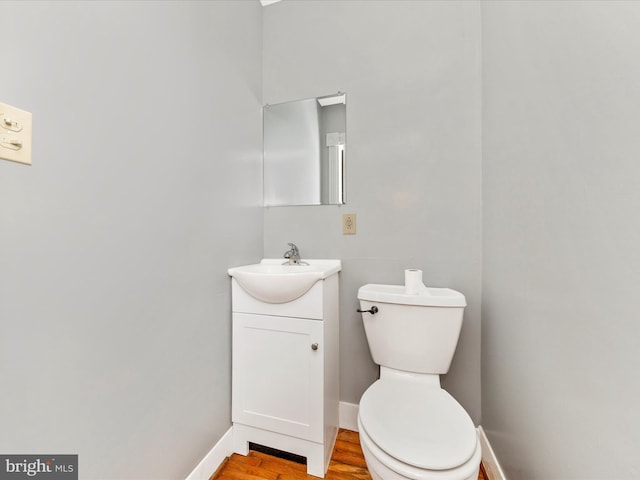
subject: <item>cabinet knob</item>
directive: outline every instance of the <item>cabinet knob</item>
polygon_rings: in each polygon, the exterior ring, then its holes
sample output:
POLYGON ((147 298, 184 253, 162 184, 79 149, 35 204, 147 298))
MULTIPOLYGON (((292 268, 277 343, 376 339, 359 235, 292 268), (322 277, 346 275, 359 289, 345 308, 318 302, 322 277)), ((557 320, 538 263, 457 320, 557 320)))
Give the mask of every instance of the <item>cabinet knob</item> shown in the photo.
POLYGON ((311 349, 315 351, 318 350, 319 345, 318 343, 314 343, 311 345, 311 349))

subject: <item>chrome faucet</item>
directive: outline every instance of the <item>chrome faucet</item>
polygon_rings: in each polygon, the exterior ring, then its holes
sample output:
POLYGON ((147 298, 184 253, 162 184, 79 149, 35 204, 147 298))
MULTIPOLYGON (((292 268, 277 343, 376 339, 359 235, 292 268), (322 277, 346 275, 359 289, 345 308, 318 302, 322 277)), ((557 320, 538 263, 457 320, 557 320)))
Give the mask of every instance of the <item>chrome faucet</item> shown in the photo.
POLYGON ((284 253, 284 258, 288 260, 288 262, 284 262, 284 264, 288 263, 290 265, 296 265, 304 262, 300 262, 300 254, 297 246, 291 242, 287 244, 292 248, 284 253))

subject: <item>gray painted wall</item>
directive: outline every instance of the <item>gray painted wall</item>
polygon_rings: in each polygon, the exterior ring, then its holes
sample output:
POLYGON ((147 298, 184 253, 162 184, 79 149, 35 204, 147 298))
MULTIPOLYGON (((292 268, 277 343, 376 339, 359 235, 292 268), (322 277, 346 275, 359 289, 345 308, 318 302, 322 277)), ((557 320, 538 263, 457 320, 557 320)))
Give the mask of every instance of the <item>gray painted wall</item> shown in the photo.
POLYGON ((225 270, 231 265, 252 263, 262 256, 261 157, 261 8, 259 2, 0 2, 0 25, 3 41, 0 101, 34 112, 33 167, 0 161, 0 453, 79 453, 81 478, 183 479, 230 426, 230 282, 225 270))
POLYGON ((509 479, 640 479, 640 416, 638 412, 640 350, 637 343, 640 336, 638 293, 640 286, 640 135, 640 4, 636 2, 482 2, 483 58, 483 213, 484 247, 482 363, 482 423, 509 479))
POLYGON ((640 284, 638 160, 640 5, 629 2, 283 2, 264 9, 264 100, 261 94, 261 8, 257 2, 125 2, 83 2, 0 2, 0 30, 5 38, 24 39, 3 50, 3 65, 16 65, 12 74, 0 76, 0 100, 34 112, 34 166, 0 163, 0 431, 0 453, 60 452, 79 453, 82 478, 183 478, 230 426, 230 294, 226 267, 284 253, 287 241, 296 241, 307 258, 341 258, 341 375, 342 401, 355 402, 376 376, 356 308, 356 291, 363 283, 402 283, 404 267, 422 267, 426 284, 456 288, 466 294, 469 305, 454 364, 443 385, 480 421, 480 310, 482 258, 482 423, 510 479, 637 479, 640 421, 635 404, 640 392, 636 290, 640 284), (260 208, 260 105, 338 92, 348 92, 347 206, 260 208), (341 217, 344 212, 358 213, 358 235, 341 236, 341 217))
POLYGON ((264 8, 264 102, 269 104, 330 94, 339 91, 347 92, 347 202, 346 206, 276 207, 265 208, 265 257, 280 257, 290 242, 296 242, 306 258, 337 258, 343 261, 341 280, 341 400, 357 404, 363 391, 377 378, 377 369, 371 359, 357 307, 357 288, 367 283, 403 284, 405 268, 422 268, 427 285, 455 287, 466 295, 468 304, 461 338, 451 371, 444 379, 444 386, 464 405, 476 422, 480 419, 481 148, 480 143, 480 15, 478 2, 403 2, 286 1, 264 8), (342 213, 357 213, 357 235, 342 236, 342 213))

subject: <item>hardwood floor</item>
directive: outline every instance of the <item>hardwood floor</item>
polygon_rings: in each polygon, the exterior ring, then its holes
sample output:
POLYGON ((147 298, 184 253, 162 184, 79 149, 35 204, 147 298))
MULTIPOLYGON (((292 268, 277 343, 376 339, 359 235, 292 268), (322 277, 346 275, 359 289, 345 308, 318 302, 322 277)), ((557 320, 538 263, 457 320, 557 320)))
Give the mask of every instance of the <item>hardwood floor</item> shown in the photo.
MULTIPOLYGON (((226 460, 209 480, 317 480, 317 477, 306 474, 306 466, 292 461, 279 458, 255 451, 250 451, 248 456, 234 454, 226 460)), ((341 429, 338 434, 328 471, 325 477, 326 480, 371 480, 361 449, 357 432, 341 429)), ((485 480, 482 469, 477 480, 485 480)))

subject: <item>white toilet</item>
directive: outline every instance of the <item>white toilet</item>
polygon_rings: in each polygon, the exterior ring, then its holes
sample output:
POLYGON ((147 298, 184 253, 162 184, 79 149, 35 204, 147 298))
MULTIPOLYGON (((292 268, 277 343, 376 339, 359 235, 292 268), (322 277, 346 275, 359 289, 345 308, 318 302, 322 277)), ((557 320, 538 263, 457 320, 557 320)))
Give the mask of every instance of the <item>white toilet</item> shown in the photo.
POLYGON ((448 372, 458 340, 466 301, 462 294, 451 289, 422 287, 418 293, 407 294, 404 286, 380 285, 369 284, 360 288, 358 292, 365 330, 373 360, 380 365, 380 378, 364 392, 359 405, 358 424, 361 444, 369 471, 374 480, 477 480, 481 458, 481 450, 474 424, 465 410, 451 395, 441 388, 439 375, 448 372))

